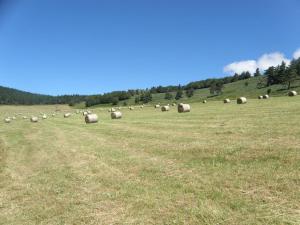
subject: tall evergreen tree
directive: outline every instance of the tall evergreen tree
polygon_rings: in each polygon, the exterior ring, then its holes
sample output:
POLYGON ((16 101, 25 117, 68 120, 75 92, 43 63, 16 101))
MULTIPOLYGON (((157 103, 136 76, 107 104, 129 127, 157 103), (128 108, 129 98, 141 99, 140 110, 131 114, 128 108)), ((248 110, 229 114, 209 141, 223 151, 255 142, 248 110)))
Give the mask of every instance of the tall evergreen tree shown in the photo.
POLYGON ((183 97, 183 93, 182 89, 178 89, 177 93, 176 94, 175 99, 178 100, 183 97))
POLYGON ((190 98, 194 95, 194 89, 192 88, 188 89, 187 88, 186 92, 185 92, 187 97, 190 98))
POLYGON ((288 88, 287 86, 287 89, 290 89, 291 85, 291 83, 293 83, 298 77, 297 71, 296 68, 290 68, 287 73, 285 77, 284 78, 284 83, 287 84, 288 88))
POLYGON ((274 66, 269 67, 265 72, 266 77, 267 75, 267 86, 269 86, 275 84, 277 80, 277 73, 274 66))
POLYGON ((277 77, 277 83, 281 84, 284 83, 286 78, 285 78, 287 75, 287 67, 285 62, 283 61, 280 66, 277 67, 277 74, 276 79, 277 77))
POLYGON ((259 68, 257 68, 254 74, 254 77, 262 76, 261 75, 259 68))

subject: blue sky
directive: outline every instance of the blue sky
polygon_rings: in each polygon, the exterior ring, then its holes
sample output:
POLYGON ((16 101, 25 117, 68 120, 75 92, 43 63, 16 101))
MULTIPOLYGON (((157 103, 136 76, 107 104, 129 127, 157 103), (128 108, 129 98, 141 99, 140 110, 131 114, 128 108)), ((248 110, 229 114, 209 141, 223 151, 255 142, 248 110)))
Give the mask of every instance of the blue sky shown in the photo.
POLYGON ((133 88, 143 88, 160 85, 176 85, 212 77, 219 77, 238 71, 255 67, 263 68, 268 64, 284 60, 289 61, 300 47, 300 0, 294 0, 206 0, 96 0, 0 0, 0 85, 38 93, 57 95, 74 93, 85 94, 101 93, 116 90, 125 90, 133 88))

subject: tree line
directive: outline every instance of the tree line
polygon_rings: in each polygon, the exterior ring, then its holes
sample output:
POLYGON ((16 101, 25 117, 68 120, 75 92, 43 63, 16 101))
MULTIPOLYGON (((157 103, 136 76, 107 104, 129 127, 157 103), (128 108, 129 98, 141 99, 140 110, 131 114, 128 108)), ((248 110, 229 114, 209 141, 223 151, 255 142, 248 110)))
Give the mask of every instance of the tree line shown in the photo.
POLYGON ((272 66, 267 69, 264 74, 266 76, 260 77, 262 78, 258 81, 257 86, 259 88, 267 87, 272 85, 279 84, 286 86, 287 90, 291 88, 292 83, 296 82, 295 81, 300 79, 300 58, 296 59, 293 59, 288 67, 285 62, 282 62, 281 65, 276 66, 276 67, 272 66))

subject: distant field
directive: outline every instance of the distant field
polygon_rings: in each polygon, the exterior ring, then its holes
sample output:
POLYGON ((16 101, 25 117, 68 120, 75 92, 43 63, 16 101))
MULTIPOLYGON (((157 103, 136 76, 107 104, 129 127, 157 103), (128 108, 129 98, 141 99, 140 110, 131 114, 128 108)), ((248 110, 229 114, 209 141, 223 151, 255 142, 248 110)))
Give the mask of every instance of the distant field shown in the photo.
MULTIPOLYGON (((192 112, 180 114, 173 107, 170 112, 162 112, 151 107, 130 111, 124 108, 122 120, 111 120, 108 111, 98 108, 94 110, 100 117, 99 123, 86 125, 83 116, 74 114, 71 118, 63 118, 62 113, 53 118, 49 118, 34 124, 19 117, 9 125, 3 122, 4 117, 20 112, 24 115, 36 115, 40 112, 51 114, 56 106, 0 106, 0 197, 0 224, 22 225, 27 224, 243 224, 300 224, 300 96, 296 97, 275 97, 268 100, 250 99, 246 105, 238 105, 234 102, 225 105, 220 101, 210 101, 206 104, 192 103, 192 112)), ((58 106, 63 111, 75 111, 65 106, 58 106)))

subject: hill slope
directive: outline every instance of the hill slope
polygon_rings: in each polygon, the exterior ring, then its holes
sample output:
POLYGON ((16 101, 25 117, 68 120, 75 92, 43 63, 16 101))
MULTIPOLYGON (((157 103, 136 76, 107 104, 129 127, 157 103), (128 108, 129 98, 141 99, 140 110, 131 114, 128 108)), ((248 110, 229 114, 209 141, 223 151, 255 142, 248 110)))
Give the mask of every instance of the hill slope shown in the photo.
MULTIPOLYGON (((271 96, 275 97, 276 96, 283 96, 287 94, 288 90, 282 85, 274 85, 267 87, 261 88, 257 88, 257 84, 259 77, 252 77, 246 80, 242 80, 227 84, 224 85, 223 93, 213 97, 210 93, 209 88, 198 89, 194 91, 194 95, 190 98, 187 98, 185 94, 181 99, 177 101, 174 98, 177 92, 170 92, 173 96, 173 100, 168 100, 164 99, 165 93, 152 94, 152 100, 151 104, 155 104, 159 103, 163 104, 173 102, 199 102, 205 99, 209 101, 222 100, 225 98, 236 99, 237 97, 244 96, 248 98, 256 98, 260 95, 267 94, 267 90, 271 88, 271 96), (247 86, 245 85, 246 81, 248 84, 247 86)), ((133 105, 135 104, 134 100, 136 96, 128 100, 119 102, 119 105, 121 105, 125 102, 129 105, 133 105)), ((296 82, 292 85, 292 89, 297 91, 299 94, 300 90, 300 82, 296 82)), ((99 107, 100 105, 94 106, 99 107)))

